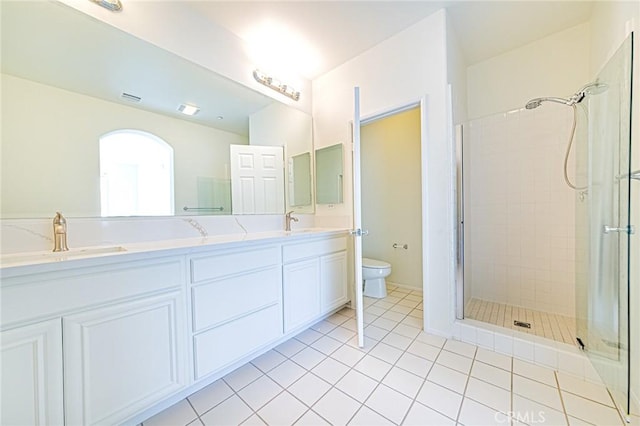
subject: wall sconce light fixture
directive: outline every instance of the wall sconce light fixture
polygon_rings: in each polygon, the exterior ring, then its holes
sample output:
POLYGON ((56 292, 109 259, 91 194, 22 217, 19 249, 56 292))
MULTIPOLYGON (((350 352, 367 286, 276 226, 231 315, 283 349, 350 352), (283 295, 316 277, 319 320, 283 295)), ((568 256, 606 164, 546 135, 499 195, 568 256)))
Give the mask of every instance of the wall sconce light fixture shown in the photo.
POLYGON ((272 77, 268 76, 257 69, 253 71, 254 78, 260 83, 296 101, 298 101, 300 97, 300 92, 289 86, 280 82, 272 77))

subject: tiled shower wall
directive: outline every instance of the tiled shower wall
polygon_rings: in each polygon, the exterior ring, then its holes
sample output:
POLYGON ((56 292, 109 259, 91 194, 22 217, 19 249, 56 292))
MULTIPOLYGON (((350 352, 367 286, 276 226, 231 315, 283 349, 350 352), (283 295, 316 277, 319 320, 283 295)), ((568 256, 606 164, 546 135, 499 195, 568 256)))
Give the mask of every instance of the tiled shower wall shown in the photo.
MULTIPOLYGON (((464 163, 465 262, 466 300, 470 297, 570 316, 575 314, 575 223, 574 215, 576 194, 564 183, 563 164, 572 122, 572 109, 563 105, 545 103, 535 110, 519 109, 474 120, 464 125, 464 163)), ((569 176, 573 179, 575 167, 573 152, 569 160, 569 176)))

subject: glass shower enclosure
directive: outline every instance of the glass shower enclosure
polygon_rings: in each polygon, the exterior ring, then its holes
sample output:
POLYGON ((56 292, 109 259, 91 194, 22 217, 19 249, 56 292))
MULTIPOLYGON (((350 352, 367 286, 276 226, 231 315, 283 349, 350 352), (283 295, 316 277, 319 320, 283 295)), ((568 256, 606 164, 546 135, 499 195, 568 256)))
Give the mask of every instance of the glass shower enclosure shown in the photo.
POLYGON ((586 123, 581 123, 582 133, 587 140, 579 140, 577 172, 588 177, 588 189, 582 196, 582 202, 576 203, 576 321, 578 342, 583 348, 622 411, 628 414, 630 409, 630 324, 629 320, 630 260, 630 239, 635 231, 631 226, 631 185, 640 184, 631 169, 631 96, 633 33, 626 40, 601 71, 597 81, 606 86, 606 91, 589 97, 586 112, 586 123))

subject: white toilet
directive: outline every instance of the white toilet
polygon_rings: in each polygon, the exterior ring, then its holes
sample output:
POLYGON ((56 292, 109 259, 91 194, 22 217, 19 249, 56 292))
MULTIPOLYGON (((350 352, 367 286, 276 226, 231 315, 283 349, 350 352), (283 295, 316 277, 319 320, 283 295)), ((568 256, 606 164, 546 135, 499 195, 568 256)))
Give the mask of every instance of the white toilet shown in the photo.
POLYGON ((391 274, 391 266, 389 263, 382 261, 363 257, 362 262, 362 272, 364 284, 364 295, 369 297, 378 298, 383 298, 387 296, 385 278, 391 274))

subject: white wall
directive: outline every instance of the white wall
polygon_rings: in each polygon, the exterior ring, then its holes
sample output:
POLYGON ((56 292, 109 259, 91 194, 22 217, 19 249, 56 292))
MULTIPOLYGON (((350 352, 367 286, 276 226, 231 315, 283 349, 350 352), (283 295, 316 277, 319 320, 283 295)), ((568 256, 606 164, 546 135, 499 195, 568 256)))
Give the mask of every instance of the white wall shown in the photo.
POLYGON ((225 165, 229 164, 229 144, 248 144, 246 137, 186 121, 146 111, 2 74, 2 217, 46 217, 54 214, 57 207, 70 217, 94 217, 100 215, 99 138, 106 133, 120 129, 135 129, 149 132, 161 138, 174 148, 174 176, 176 213, 180 213, 183 206, 198 205, 196 181, 198 176, 226 179, 225 165))
POLYGON ((125 1, 121 12, 115 13, 86 0, 60 0, 61 2, 157 46, 174 53, 202 66, 286 104, 307 112, 311 111, 311 82, 303 77, 287 78, 287 83, 301 92, 300 101, 296 102, 255 81, 252 74, 256 66, 249 58, 247 46, 241 39, 231 32, 200 15, 183 2, 177 1, 125 1))
POLYGON ((309 152, 312 148, 312 121, 311 116, 300 111, 289 108, 284 105, 278 103, 274 103, 253 114, 249 118, 250 145, 275 146, 282 146, 286 147, 288 157, 306 152, 309 152))
POLYGON ((422 290, 422 219, 420 179, 421 175, 420 146, 420 109, 412 109, 374 122, 363 126, 361 132, 361 168, 362 182, 367 182, 362 188, 362 227, 370 232, 363 240, 363 256, 389 262, 392 267, 388 282, 422 290), (398 244, 399 248, 393 248, 394 244, 398 244), (401 248, 406 244, 407 248, 401 248))
MULTIPOLYGON (((635 31, 634 52, 632 123, 632 170, 640 170, 640 3, 636 1, 617 1, 613 2, 596 2, 593 9, 591 24, 591 55, 590 70, 592 79, 623 42, 631 31, 635 31)), ((631 292, 630 296, 631 314, 631 340, 630 344, 631 362, 631 386, 632 396, 636 404, 636 415, 640 415, 640 322, 640 232, 636 231, 631 240, 631 292)), ((631 218, 636 230, 640 230, 640 182, 635 181, 631 184, 632 192, 631 218)))
POLYGON ((590 79, 589 66, 590 50, 589 46, 590 30, 589 24, 585 23, 539 40, 468 67, 467 73, 468 95, 468 118, 472 119, 523 107, 529 99, 546 96, 566 97, 572 94, 590 79))
MULTIPOLYGON (((313 81, 313 101, 314 133, 316 148, 339 143, 347 144, 345 163, 345 200, 352 200, 352 192, 348 185, 351 181, 350 152, 351 131, 349 123, 353 117, 353 86, 361 87, 361 113, 366 117, 418 101, 427 95, 426 112, 427 121, 423 123, 423 143, 426 148, 422 151, 423 219, 423 251, 425 314, 425 330, 449 335, 454 317, 453 308, 453 211, 452 194, 453 176, 451 160, 452 151, 447 128, 447 103, 446 12, 441 10, 313 81)), ((350 216, 353 205, 349 201, 332 209, 318 207, 317 214, 323 216, 350 216)))
POLYGON ((467 64, 460 46, 458 37, 449 17, 447 18, 447 62, 448 80, 452 87, 452 103, 453 115, 452 119, 454 124, 459 124, 467 121, 467 64))

